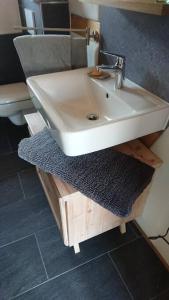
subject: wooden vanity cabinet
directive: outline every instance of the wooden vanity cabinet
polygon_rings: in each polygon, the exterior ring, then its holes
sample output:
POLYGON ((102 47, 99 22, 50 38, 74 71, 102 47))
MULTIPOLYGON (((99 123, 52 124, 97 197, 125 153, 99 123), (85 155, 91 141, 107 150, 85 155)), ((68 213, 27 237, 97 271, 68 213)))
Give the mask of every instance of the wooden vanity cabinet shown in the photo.
MULTIPOLYGON (((150 188, 150 184, 138 198, 133 206, 130 216, 126 218, 122 218, 115 215, 92 200, 88 198, 80 192, 76 190, 70 185, 62 181, 56 176, 46 173, 39 169, 37 171, 52 211, 61 234, 65 245, 70 247, 73 246, 76 253, 80 252, 79 243, 100 234, 116 227, 120 226, 121 234, 126 232, 125 224, 130 221, 133 220, 142 214, 147 196, 150 188)), ((162 161, 138 140, 136 140, 114 147, 115 149, 122 152, 135 157, 148 164, 156 168, 161 165, 162 161)), ((44 121, 39 113, 34 113, 25 116, 29 127, 30 134, 32 135, 42 130, 46 125, 44 121)))

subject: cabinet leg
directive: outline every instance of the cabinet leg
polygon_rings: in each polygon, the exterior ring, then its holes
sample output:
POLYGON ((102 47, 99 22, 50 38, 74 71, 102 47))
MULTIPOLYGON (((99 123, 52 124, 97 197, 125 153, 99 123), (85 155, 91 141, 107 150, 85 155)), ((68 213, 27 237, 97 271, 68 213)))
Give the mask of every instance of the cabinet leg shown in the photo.
POLYGON ((80 252, 80 249, 79 244, 76 244, 73 246, 74 248, 75 255, 76 254, 80 252))
POLYGON ((120 226, 120 230, 121 234, 125 234, 126 232, 126 223, 122 223, 120 226))

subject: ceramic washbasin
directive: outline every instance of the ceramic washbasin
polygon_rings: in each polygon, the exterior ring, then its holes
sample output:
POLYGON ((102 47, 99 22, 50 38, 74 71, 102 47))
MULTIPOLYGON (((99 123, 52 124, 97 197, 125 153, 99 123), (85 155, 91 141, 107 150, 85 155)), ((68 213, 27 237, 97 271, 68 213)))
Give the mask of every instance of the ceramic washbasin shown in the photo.
POLYGON ((92 79, 87 76, 88 68, 81 69, 43 75, 35 76, 28 78, 27 81, 33 102, 44 118, 53 136, 65 154, 71 156, 76 156, 100 150, 161 130, 165 129, 169 118, 169 104, 163 100, 130 81, 126 79, 122 89, 114 91, 114 78, 102 80, 92 79))

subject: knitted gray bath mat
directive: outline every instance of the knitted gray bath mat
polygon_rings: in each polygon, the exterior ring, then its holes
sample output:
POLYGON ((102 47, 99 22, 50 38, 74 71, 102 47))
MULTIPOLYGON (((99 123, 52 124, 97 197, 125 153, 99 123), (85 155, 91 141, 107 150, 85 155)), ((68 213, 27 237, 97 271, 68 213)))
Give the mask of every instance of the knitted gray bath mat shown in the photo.
POLYGON ((37 166, 44 171, 60 177, 64 181, 70 184, 85 195, 93 200, 116 215, 124 218, 130 214, 133 204, 137 198, 143 191, 150 182, 154 172, 153 168, 129 156, 113 150, 111 148, 85 155, 70 157, 65 155, 52 137, 48 129, 46 127, 44 130, 33 136, 22 140, 19 145, 18 153, 21 158, 37 166))

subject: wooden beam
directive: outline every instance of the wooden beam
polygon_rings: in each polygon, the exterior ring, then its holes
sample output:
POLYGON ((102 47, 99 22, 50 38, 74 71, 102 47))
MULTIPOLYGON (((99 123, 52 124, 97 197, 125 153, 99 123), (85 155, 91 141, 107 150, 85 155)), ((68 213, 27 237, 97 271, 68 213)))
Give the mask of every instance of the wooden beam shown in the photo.
POLYGON ((110 6, 121 9, 133 11, 145 13, 157 15, 169 15, 169 5, 151 0, 140 0, 136 1, 132 0, 119 0, 121 1, 113 0, 79 0, 80 2, 87 3, 96 4, 106 6, 110 6))
POLYGON ((141 142, 147 147, 149 148, 156 142, 163 132, 164 131, 159 131, 161 132, 158 132, 151 134, 148 135, 140 138, 141 142))

